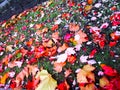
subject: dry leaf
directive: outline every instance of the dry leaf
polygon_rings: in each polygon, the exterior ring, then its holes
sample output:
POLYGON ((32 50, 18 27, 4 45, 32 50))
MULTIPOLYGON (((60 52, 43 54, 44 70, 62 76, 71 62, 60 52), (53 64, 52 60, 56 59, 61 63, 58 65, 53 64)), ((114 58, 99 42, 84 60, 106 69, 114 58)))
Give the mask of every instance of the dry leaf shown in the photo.
POLYGON ((93 4, 93 0, 87 0, 88 5, 89 4, 93 4))
POLYGON ((95 77, 94 73, 91 72, 96 68, 92 66, 88 64, 89 65, 84 65, 84 67, 78 72, 77 77, 77 82, 82 86, 84 85, 82 84, 90 83, 95 81, 95 77))
POLYGON ((57 51, 60 53, 60 52, 65 51, 68 47, 69 46, 65 43, 60 47, 59 47, 57 51))
POLYGON ((77 75, 77 82, 80 83, 88 83, 88 81, 86 77, 87 76, 87 72, 81 69, 79 73, 77 75))
POLYGON ((78 44, 82 44, 84 42, 89 41, 85 38, 87 38, 87 35, 83 32, 81 31, 83 30, 79 30, 75 35, 75 37, 74 38, 77 43, 78 44))
POLYGON ((22 80, 23 82, 25 76, 27 79, 28 77, 32 72, 33 77, 35 75, 38 70, 37 66, 28 65, 25 67, 24 68, 16 77, 16 80, 15 81, 17 85, 15 86, 19 86, 22 80))
POLYGON ((35 29, 39 29, 43 27, 43 25, 41 24, 37 24, 33 27, 35 27, 35 29))
POLYGON ((38 72, 36 76, 36 78, 40 78, 41 81, 38 86, 35 90, 55 90, 55 89, 57 86, 57 81, 53 79, 51 75, 45 70, 41 70, 43 71, 38 72))
POLYGON ((13 51, 12 46, 14 45, 9 45, 6 47, 6 51, 8 51, 12 52, 13 51))
POLYGON ((85 11, 86 12, 90 11, 92 9, 92 5, 86 5, 84 9, 85 11))
POLYGON ((52 34, 52 38, 57 39, 59 39, 59 32, 55 31, 57 32, 55 32, 52 34))
POLYGON ((109 85, 109 81, 108 80, 105 76, 103 77, 99 80, 99 83, 100 87, 104 87, 108 85, 109 85))
POLYGON ((43 46, 46 47, 52 47, 53 43, 53 42, 54 41, 50 40, 47 42, 43 42, 43 46))
POLYGON ((86 86, 82 86, 81 85, 80 90, 97 90, 96 86, 92 83, 89 83, 91 84, 87 84, 86 86))
POLYGON ((5 84, 8 77, 9 76, 8 73, 5 73, 0 79, 0 84, 5 84))
POLYGON ((70 23, 69 26, 69 30, 72 31, 78 31, 80 29, 79 25, 74 23, 70 23))
POLYGON ((58 72, 61 72, 62 70, 62 69, 66 64, 67 63, 63 62, 58 63, 56 60, 56 62, 54 62, 54 70, 58 72))
POLYGON ((84 65, 83 70, 88 71, 86 72, 90 72, 96 69, 94 68, 96 67, 91 66, 93 65, 86 64, 88 65, 84 65))
POLYGON ((72 70, 71 69, 67 69, 64 73, 66 78, 67 77, 72 73, 72 70))

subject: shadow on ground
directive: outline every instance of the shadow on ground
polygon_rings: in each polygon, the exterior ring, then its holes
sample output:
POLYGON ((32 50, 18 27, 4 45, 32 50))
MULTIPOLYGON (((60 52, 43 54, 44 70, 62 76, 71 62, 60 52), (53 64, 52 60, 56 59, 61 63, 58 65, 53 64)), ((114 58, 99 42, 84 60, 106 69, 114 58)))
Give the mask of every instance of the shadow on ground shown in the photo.
POLYGON ((43 2, 48 1, 46 0, 0 0, 0 21, 6 20, 10 18, 12 15, 21 13, 23 11, 26 9, 31 8, 37 5, 38 4, 42 3, 43 2))

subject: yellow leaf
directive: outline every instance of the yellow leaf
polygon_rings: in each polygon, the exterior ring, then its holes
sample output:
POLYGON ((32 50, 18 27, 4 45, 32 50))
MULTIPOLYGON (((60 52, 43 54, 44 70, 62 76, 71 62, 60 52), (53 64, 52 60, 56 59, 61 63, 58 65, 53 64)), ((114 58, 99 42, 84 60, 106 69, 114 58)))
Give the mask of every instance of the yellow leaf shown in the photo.
POLYGON ((81 69, 79 73, 77 75, 77 82, 80 83, 88 83, 87 76, 86 78, 87 74, 84 70, 81 69))
POLYGON ((102 77, 99 81, 100 87, 104 87, 108 85, 109 83, 108 79, 104 76, 105 77, 102 77))
POLYGON ((86 85, 86 89, 84 90, 97 90, 95 85, 92 83, 86 85))
POLYGON ((86 12, 90 11, 92 9, 92 5, 86 5, 84 9, 86 12))
POLYGON ((96 69, 94 68, 96 67, 91 66, 93 65, 86 64, 88 65, 84 65, 83 70, 88 71, 86 72, 90 72, 96 69))
POLYGON ((12 52, 13 51, 12 46, 14 45, 9 45, 6 47, 6 51, 8 51, 12 52))
POLYGON ((38 73, 36 76, 36 78, 40 78, 41 81, 37 88, 34 90, 55 90, 55 89, 57 85, 57 81, 53 79, 51 75, 45 70, 43 70, 39 72, 38 73))

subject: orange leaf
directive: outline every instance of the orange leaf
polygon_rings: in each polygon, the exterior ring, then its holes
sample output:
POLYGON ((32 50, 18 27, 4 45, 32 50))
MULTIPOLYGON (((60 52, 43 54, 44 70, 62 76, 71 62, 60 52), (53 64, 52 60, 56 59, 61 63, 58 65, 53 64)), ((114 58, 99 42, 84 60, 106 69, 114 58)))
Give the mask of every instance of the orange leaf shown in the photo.
POLYGON ((88 41, 87 38, 87 37, 86 33, 82 32, 82 30, 79 30, 75 35, 75 37, 74 38, 77 43, 78 44, 82 44, 84 42, 88 41))
POLYGON ((88 5, 89 4, 92 4, 93 2, 93 0, 87 0, 88 5))
POLYGON ((59 39, 59 32, 55 32, 52 34, 52 38, 57 39, 59 39))
POLYGON ((91 72, 96 68, 92 66, 88 64, 89 65, 86 65, 78 72, 77 77, 77 81, 80 85, 81 86, 82 86, 87 83, 90 83, 95 81, 95 78, 94 73, 91 72))
POLYGON ((31 46, 33 42, 33 39, 28 39, 30 40, 26 42, 27 47, 28 46, 31 46))
POLYGON ((74 23, 70 23, 69 26, 69 30, 72 31, 78 31, 80 29, 79 25, 74 23))
POLYGON ((46 47, 52 47, 53 43, 53 42, 54 41, 50 40, 46 42, 43 42, 43 46, 46 47))
POLYGON ((88 81, 86 77, 87 76, 87 72, 81 69, 79 73, 77 75, 77 82, 81 84, 82 83, 88 83, 88 81))
POLYGON ((35 29, 39 29, 43 27, 43 25, 41 24, 36 24, 35 27, 35 29))
POLYGON ((97 90, 96 86, 92 83, 89 84, 85 85, 87 86, 80 86, 80 90, 97 90))
POLYGON ((72 65, 76 60, 76 56, 72 55, 69 55, 67 61, 71 63, 72 65))
POLYGON ((57 51, 60 52, 61 52, 67 49, 68 47, 69 46, 65 43, 60 47, 59 47, 57 51))
POLYGON ((5 84, 8 77, 9 76, 7 72, 6 74, 3 75, 1 79, 0 77, 0 84, 5 84))
POLYGON ((2 63, 6 63, 4 64, 7 65, 9 61, 9 59, 7 55, 6 58, 5 56, 2 60, 2 63))
POLYGON ((103 77, 99 80, 99 83, 100 87, 104 87, 108 85, 109 85, 109 81, 108 80, 105 76, 103 77))
POLYGON ((53 25, 51 29, 53 31, 58 29, 58 24, 54 25, 53 25))
POLYGON ((54 70, 58 72, 61 72, 63 67, 66 65, 66 62, 60 62, 62 63, 54 62, 54 70))

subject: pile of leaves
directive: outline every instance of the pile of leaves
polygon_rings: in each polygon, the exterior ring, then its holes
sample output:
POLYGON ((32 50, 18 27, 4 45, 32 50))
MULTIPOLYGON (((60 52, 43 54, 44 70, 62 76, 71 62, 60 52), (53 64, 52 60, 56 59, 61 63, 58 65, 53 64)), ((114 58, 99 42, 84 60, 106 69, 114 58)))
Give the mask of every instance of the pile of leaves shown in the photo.
POLYGON ((120 2, 117 0, 82 0, 75 2, 69 0, 65 2, 62 0, 56 2, 48 1, 37 6, 31 9, 28 9, 18 15, 13 15, 10 19, 6 21, 0 22, 0 87, 4 89, 4 90, 9 88, 13 89, 42 90, 120 90, 120 56, 120 2))

